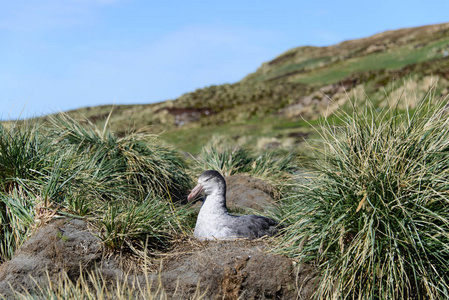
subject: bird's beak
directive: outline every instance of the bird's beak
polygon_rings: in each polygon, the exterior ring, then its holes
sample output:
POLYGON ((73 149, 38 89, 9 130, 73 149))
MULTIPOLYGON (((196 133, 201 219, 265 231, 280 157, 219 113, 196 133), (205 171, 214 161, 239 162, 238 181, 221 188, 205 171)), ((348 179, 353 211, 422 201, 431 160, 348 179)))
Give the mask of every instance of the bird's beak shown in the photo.
POLYGON ((201 184, 197 184, 192 190, 189 195, 188 194, 187 200, 190 201, 195 198, 200 194, 203 192, 203 186, 201 184))

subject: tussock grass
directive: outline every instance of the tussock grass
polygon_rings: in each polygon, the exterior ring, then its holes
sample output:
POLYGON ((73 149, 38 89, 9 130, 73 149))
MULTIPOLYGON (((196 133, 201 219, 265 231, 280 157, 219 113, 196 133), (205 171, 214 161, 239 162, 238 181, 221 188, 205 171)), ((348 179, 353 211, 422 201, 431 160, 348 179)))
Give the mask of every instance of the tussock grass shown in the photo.
POLYGON ((121 139, 107 129, 108 122, 102 130, 92 125, 86 127, 63 113, 50 119, 54 129, 52 135, 59 145, 63 148, 75 149, 78 154, 87 159, 93 168, 97 169, 97 173, 104 173, 106 180, 110 180, 113 187, 121 187, 121 193, 134 194, 139 197, 144 198, 147 194, 152 193, 166 196, 176 199, 181 199, 190 185, 189 178, 183 170, 187 168, 184 162, 174 149, 160 142, 157 135, 149 134, 130 133, 121 139))
POLYGON ((0 239, 0 262, 10 259, 16 249, 25 239, 31 225, 34 219, 34 202, 29 199, 30 191, 24 187, 25 183, 42 179, 51 167, 51 162, 49 158, 52 155, 53 151, 47 139, 40 135, 39 131, 40 125, 25 123, 25 130, 14 124, 7 128, 0 124, 0 239))
POLYGON ((225 176, 229 176, 236 173, 240 173, 244 172, 248 170, 253 160, 254 160, 249 151, 241 148, 237 148, 225 146, 220 146, 213 142, 211 145, 203 148, 201 153, 197 159, 199 172, 209 169, 217 170, 225 176))
POLYGON ((40 126, 37 124, 32 124, 26 123, 23 127, 27 128, 23 131, 16 123, 7 128, 0 123, 0 184, 1 192, 5 193, 9 192, 18 186, 17 179, 32 179, 40 177, 43 172, 49 167, 50 163, 47 158, 52 154, 53 150, 48 140, 39 133, 40 126))
POLYGON ((324 146, 315 148, 318 158, 315 164, 316 171, 310 179, 297 186, 297 194, 288 199, 290 203, 282 208, 289 226, 277 246, 278 250, 303 261, 315 263, 323 273, 315 295, 317 299, 444 299, 449 297, 449 121, 447 109, 447 100, 437 100, 430 92, 414 111, 399 111, 395 108, 379 110, 367 102, 360 115, 360 108, 355 106, 352 114, 339 113, 344 126, 337 126, 327 123, 320 127, 324 146))
POLYGON ((168 239, 175 232, 180 232, 182 225, 177 217, 181 217, 181 214, 169 213, 171 210, 170 204, 162 199, 156 197, 152 197, 140 203, 132 203, 134 202, 113 204, 109 203, 103 208, 104 214, 96 222, 100 232, 100 237, 108 248, 112 250, 121 250, 125 248, 138 250, 139 253, 144 252, 146 247, 153 249, 162 248, 168 244, 168 239))
POLYGON ((28 199, 19 194, 18 191, 14 191, 11 195, 0 195, 0 229, 1 227, 0 236, 0 262, 6 261, 12 257, 16 249, 25 241, 30 230, 34 224, 34 204, 28 199))
POLYGON ((177 202, 187 194, 191 184, 186 170, 187 165, 175 150, 161 143, 155 135, 132 133, 125 137, 119 138, 109 131, 106 124, 101 130, 89 124, 84 125, 62 114, 52 118, 50 125, 43 126, 38 123, 16 123, 7 128, 0 125, 0 262, 10 259, 15 251, 23 242, 33 227, 50 220, 49 216, 60 215, 80 217, 87 219, 99 228, 104 244, 114 250, 141 251, 147 238, 151 248, 162 248, 168 237, 183 232, 183 220, 186 213, 182 208, 177 207, 177 202))
POLYGON ((225 176, 229 176, 239 173, 245 173, 258 178, 263 179, 275 187, 280 191, 288 187, 294 180, 294 175, 298 168, 296 157, 295 153, 278 150, 276 151, 267 151, 257 154, 251 150, 242 148, 219 144, 213 140, 209 145, 203 148, 201 153, 196 159, 196 163, 193 169, 196 173, 200 173, 206 170, 211 169, 218 171, 225 176))

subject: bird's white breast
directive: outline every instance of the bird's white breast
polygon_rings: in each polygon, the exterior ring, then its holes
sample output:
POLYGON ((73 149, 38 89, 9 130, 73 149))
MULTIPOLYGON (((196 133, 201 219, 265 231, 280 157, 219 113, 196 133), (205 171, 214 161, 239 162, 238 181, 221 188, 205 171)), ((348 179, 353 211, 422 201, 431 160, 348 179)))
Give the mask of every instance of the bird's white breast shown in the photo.
POLYGON ((224 226, 225 224, 229 223, 229 219, 232 218, 228 213, 226 208, 223 204, 223 199, 216 195, 209 195, 205 200, 202 206, 198 215, 197 221, 194 232, 194 236, 200 239, 221 239, 229 236, 229 229, 224 226))

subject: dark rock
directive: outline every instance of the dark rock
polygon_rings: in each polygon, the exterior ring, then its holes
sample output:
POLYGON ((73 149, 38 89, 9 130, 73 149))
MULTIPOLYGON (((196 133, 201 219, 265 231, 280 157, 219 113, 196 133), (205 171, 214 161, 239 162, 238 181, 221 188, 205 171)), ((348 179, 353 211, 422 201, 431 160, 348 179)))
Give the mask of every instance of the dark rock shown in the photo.
POLYGON ((70 279, 76 279, 79 275, 80 267, 87 270, 91 269, 101 260, 102 254, 101 243, 100 239, 88 230, 86 222, 75 219, 69 220, 64 218, 56 220, 49 224, 36 230, 34 234, 22 245, 11 260, 0 265, 0 291, 4 293, 10 290, 10 285, 16 290, 20 291, 21 289, 30 290, 37 285, 48 283, 48 278, 53 279, 63 272, 67 273, 70 279))
POLYGON ((252 241, 241 240, 237 241, 217 241, 204 243, 202 248, 187 253, 176 259, 164 260, 161 277, 164 288, 168 294, 177 291, 177 298, 188 299, 199 290, 205 293, 205 299, 294 299, 298 296, 302 299, 309 299, 314 291, 317 275, 313 268, 306 266, 298 270, 292 265, 292 260, 284 256, 267 252, 267 248, 263 241, 252 241), (302 286, 299 296, 297 294, 297 286, 302 286), (301 279, 305 282, 297 282, 301 279))

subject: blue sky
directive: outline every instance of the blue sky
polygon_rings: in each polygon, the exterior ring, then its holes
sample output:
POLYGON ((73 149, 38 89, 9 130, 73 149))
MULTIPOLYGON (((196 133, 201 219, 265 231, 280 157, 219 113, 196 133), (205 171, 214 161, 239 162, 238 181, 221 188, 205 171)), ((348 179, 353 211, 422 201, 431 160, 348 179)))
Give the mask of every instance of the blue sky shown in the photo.
POLYGON ((387 30, 449 22, 449 1, 388 0, 368 1, 292 1, 288 0, 252 1, 202 1, 98 0, 0 0, 0 120, 35 116, 82 107, 110 104, 152 103, 176 98, 184 93, 210 85, 236 82, 257 69, 261 64, 294 47, 306 45, 325 46, 346 40, 364 37, 387 30))

